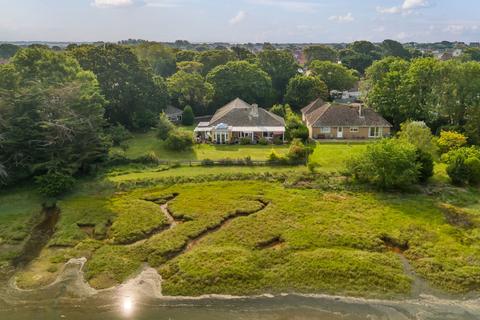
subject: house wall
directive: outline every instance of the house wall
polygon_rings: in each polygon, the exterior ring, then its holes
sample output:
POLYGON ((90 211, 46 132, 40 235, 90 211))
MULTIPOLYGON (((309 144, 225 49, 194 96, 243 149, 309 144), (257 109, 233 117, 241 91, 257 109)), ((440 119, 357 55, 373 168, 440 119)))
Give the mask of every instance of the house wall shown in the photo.
MULTIPOLYGON (((338 131, 338 127, 331 127, 331 133, 322 133, 320 128, 316 128, 308 126, 310 138, 315 139, 338 139, 337 135, 338 131)), ((349 127, 343 127, 343 139, 373 139, 369 137, 369 127, 359 127, 359 132, 351 132, 349 127)), ((383 127, 383 137, 388 137, 391 133, 391 127, 383 127)))

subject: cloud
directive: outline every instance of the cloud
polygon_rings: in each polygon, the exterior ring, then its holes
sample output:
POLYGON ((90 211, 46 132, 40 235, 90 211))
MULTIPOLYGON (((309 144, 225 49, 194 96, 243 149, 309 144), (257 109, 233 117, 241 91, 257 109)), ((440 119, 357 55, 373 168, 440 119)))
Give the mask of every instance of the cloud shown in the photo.
POLYGON ((182 5, 182 0, 94 0, 92 5, 98 8, 123 8, 135 6, 157 7, 162 8, 167 8, 178 7, 182 5))
POLYGON ((300 0, 249 0, 250 3, 257 5, 272 6, 277 7, 283 9, 287 11, 291 11, 311 13, 316 11, 320 5, 314 1, 300 0))
POLYGON ((112 8, 129 7, 135 5, 135 4, 134 0, 93 0, 95 1, 91 4, 94 6, 100 8, 112 8))
POLYGON ((241 10, 233 17, 229 20, 229 23, 232 25, 236 25, 240 23, 245 20, 245 19, 247 15, 245 11, 241 10))
POLYGON ((386 7, 380 7, 380 6, 376 8, 377 12, 381 13, 382 14, 402 14, 407 15, 412 13, 416 10, 429 7, 431 6, 431 2, 428 0, 404 0, 402 4, 400 6, 386 7))
POLYGON ((331 21, 335 21, 340 23, 347 22, 351 22, 355 20, 351 12, 350 12, 343 16, 339 15, 330 16, 329 19, 331 21))
POLYGON ((467 32, 475 32, 479 30, 480 28, 478 25, 455 24, 449 24, 451 25, 447 25, 443 30, 445 32, 458 35, 467 32))

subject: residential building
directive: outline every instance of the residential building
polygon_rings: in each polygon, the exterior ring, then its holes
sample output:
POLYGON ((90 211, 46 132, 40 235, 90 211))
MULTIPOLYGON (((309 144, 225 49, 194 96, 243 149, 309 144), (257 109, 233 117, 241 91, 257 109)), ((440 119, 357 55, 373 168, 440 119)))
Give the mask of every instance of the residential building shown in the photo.
POLYGON ((284 141, 285 137, 285 122, 283 118, 259 107, 255 104, 251 105, 241 99, 237 98, 223 107, 217 110, 217 111, 209 122, 200 122, 194 131, 197 142, 210 142, 218 144, 230 144, 239 143, 241 139, 249 139, 253 143, 257 143, 263 138, 268 141, 272 141, 276 138, 284 141))
POLYGON ((183 117, 183 111, 177 108, 170 105, 169 105, 164 112, 170 121, 177 124, 181 122, 183 117))

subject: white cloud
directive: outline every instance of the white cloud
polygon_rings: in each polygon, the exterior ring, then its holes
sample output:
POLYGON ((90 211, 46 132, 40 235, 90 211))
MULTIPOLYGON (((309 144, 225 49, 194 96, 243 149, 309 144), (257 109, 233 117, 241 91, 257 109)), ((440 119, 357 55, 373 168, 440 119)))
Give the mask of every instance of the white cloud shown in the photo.
POLYGON ((456 24, 455 24, 452 24, 447 26, 442 30, 445 32, 446 32, 458 35, 467 32, 474 32, 479 30, 479 26, 477 25, 456 24))
POLYGON ((404 0, 402 4, 398 6, 388 7, 380 7, 380 6, 376 8, 377 12, 384 14, 402 14, 407 15, 413 13, 415 10, 428 7, 431 6, 431 2, 428 0, 404 0))
POLYGON ((241 10, 233 17, 229 20, 229 22, 231 25, 235 25, 240 23, 245 20, 246 16, 247 16, 246 12, 241 10))
POLYGON ((351 12, 350 12, 343 16, 339 15, 330 16, 329 19, 331 21, 335 21, 340 23, 347 22, 351 22, 355 20, 351 12))
POLYGON ((93 0, 95 1, 91 4, 94 6, 100 8, 112 8, 127 7, 132 6, 136 3, 132 0, 93 0))

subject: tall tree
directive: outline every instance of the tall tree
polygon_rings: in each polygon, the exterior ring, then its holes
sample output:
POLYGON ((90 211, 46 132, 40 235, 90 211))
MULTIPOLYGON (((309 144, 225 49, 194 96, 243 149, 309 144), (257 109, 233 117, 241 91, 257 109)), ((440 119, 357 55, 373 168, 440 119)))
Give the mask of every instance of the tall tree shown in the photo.
POLYGON ((179 71, 167 80, 168 91, 173 105, 182 109, 186 107, 187 105, 192 107, 196 115, 202 115, 206 114, 208 106, 212 99, 214 91, 213 86, 205 81, 205 80, 199 73, 188 73, 184 71, 179 71))
POLYGON ((327 61, 313 61, 309 67, 313 74, 317 76, 325 82, 329 90, 337 90, 341 91, 351 89, 359 79, 356 75, 356 71, 346 68, 345 66, 327 61))
POLYGON ((211 70, 220 65, 224 65, 230 61, 237 60, 233 52, 228 50, 209 50, 199 53, 197 56, 197 61, 203 64, 204 66, 202 73, 204 75, 208 74, 211 70))
POLYGON ((233 61, 224 65, 218 66, 209 73, 206 80, 213 85, 215 93, 213 103, 218 107, 238 97, 250 103, 257 103, 266 106, 271 104, 273 89, 271 79, 266 72, 260 69, 257 65, 251 64, 245 61, 233 61))
POLYGON ((305 48, 304 50, 304 54, 308 63, 309 63, 314 60, 327 61, 336 62, 338 59, 338 52, 334 49, 328 46, 322 45, 317 45, 315 46, 310 46, 305 48))
POLYGON ((151 67, 154 73, 159 76, 167 77, 175 73, 176 69, 176 55, 172 49, 164 45, 157 43, 153 43, 147 42, 133 47, 134 51, 137 55, 141 61, 146 61, 151 67))
POLYGON ((298 111, 302 108, 306 106, 317 98, 328 99, 329 95, 327 85, 319 78, 314 76, 298 75, 289 81, 285 98, 285 100, 294 110, 298 111))
POLYGON ((382 42, 382 46, 384 56, 389 56, 398 57, 406 59, 408 59, 411 57, 410 52, 406 49, 404 47, 401 43, 393 40, 387 39, 382 42))
POLYGON ((268 73, 272 80, 273 87, 276 94, 276 102, 281 102, 286 92, 286 88, 290 79, 298 73, 298 69, 299 67, 292 54, 286 50, 264 50, 258 54, 258 63, 260 67, 263 70, 268 73))
POLYGON ((0 59, 8 59, 14 56, 20 49, 20 47, 12 44, 3 43, 5 44, 0 44, 0 59))
POLYGON ((108 101, 106 108, 106 117, 113 124, 119 123, 130 129, 139 129, 148 128, 155 125, 159 113, 166 107, 168 100, 168 95, 165 83, 162 78, 154 76, 150 68, 139 60, 130 48, 118 45, 109 44, 100 46, 89 45, 76 47, 71 51, 84 69, 92 71, 97 77, 103 93, 108 101))

